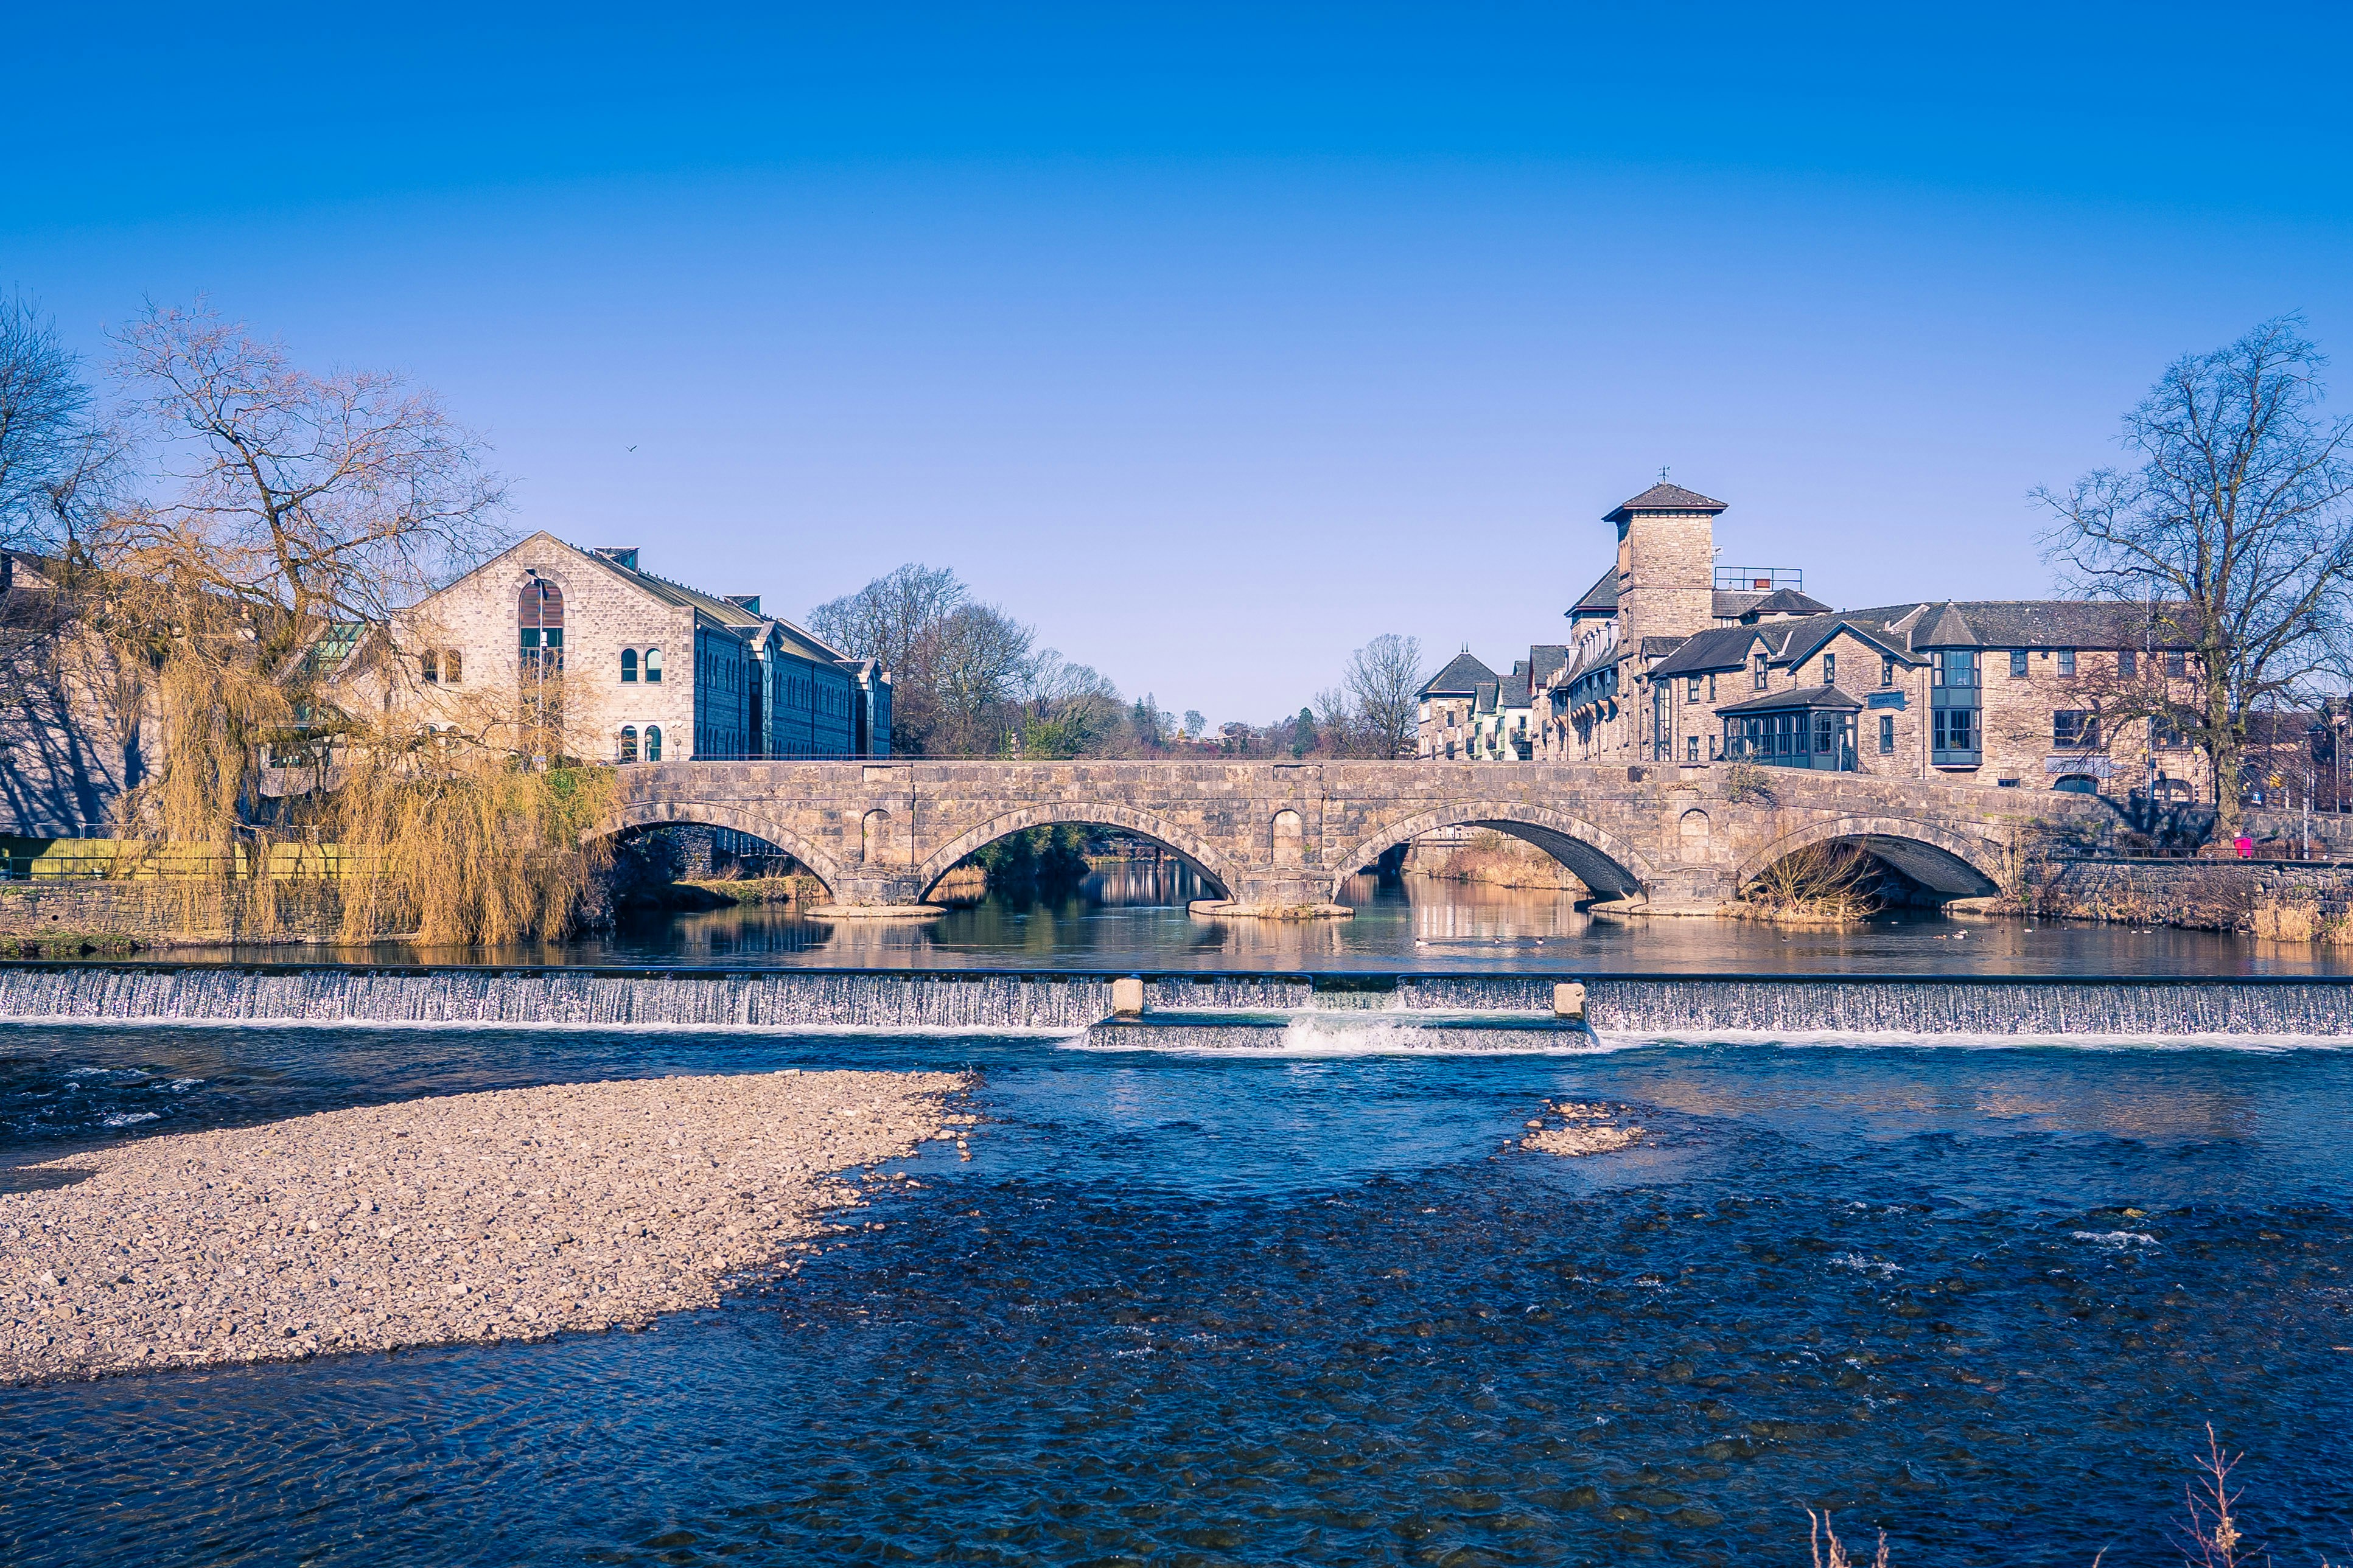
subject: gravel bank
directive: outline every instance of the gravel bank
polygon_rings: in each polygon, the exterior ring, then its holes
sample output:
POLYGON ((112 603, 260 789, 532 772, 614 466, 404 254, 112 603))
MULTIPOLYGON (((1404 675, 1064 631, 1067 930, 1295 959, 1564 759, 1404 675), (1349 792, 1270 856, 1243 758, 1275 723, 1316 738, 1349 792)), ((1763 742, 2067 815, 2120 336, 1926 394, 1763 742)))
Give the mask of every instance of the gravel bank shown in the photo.
POLYGON ((830 1229, 819 1211, 856 1201, 859 1189, 834 1173, 907 1155, 923 1140, 963 1136, 972 1118, 949 1113, 944 1099, 965 1085, 953 1074, 789 1072, 554 1086, 462 1095, 309 1116, 260 1127, 155 1138, 53 1163, 96 1173, 64 1189, 0 1194, 0 1384, 94 1376, 127 1370, 294 1359, 325 1352, 547 1337, 558 1331, 643 1325, 660 1314, 714 1303, 723 1279, 783 1264, 830 1229))

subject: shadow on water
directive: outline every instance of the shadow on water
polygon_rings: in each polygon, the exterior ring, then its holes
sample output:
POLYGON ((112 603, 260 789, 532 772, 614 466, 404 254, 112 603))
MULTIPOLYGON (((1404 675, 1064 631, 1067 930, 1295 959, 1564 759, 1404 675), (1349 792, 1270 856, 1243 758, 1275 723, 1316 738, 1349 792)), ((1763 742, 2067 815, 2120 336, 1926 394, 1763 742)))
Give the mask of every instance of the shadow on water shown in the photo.
POLYGON ((2331 1051, 1652 1047, 1569 1057, 1238 1058, 1069 1049, 1050 1041, 457 1030, 16 1028, 0 1030, 10 1095, 0 1157, 429 1092, 553 1079, 843 1065, 976 1068, 975 1159, 938 1149, 798 1278, 651 1331, 1 1392, 0 1510, 13 1563, 144 1558, 254 1562, 1615 1563, 1803 1561, 1801 1504, 1831 1505, 1853 1535, 1885 1523, 1903 1565, 2175 1563, 2158 1531, 2203 1421, 2248 1453, 2244 1510, 2283 1564, 2336 1551, 2353 1524, 2337 1436, 2353 1396, 2348 1332, 2353 1056, 2331 1051), (1546 1100, 1604 1101, 1649 1131, 1638 1150, 1567 1162, 1509 1146, 1546 1100), (41 1113, 34 1081, 109 1087, 41 1113))

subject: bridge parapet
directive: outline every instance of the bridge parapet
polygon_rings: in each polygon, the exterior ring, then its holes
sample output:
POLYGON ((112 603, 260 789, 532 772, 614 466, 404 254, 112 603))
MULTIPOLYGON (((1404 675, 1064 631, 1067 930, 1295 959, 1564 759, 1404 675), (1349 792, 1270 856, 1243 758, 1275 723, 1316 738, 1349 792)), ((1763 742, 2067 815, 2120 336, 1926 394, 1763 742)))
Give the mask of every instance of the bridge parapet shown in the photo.
POLYGON ((2111 816, 2097 798, 1865 775, 1715 764, 1694 767, 1437 762, 902 762, 660 763, 623 768, 617 813, 597 831, 620 832, 680 821, 729 826, 775 843, 823 881, 837 904, 871 907, 919 904, 956 861, 1012 831, 1057 823, 1096 823, 1152 837, 1186 860, 1226 900, 1252 909, 1293 909, 1332 901, 1345 880, 1391 846, 1440 827, 1478 824, 1525 839, 1558 858, 1596 891, 1659 912, 1715 912, 1772 860, 1813 842, 1859 841, 1931 889, 1955 897, 1990 891, 2002 878, 2017 835, 2039 826, 2083 831, 2111 816))

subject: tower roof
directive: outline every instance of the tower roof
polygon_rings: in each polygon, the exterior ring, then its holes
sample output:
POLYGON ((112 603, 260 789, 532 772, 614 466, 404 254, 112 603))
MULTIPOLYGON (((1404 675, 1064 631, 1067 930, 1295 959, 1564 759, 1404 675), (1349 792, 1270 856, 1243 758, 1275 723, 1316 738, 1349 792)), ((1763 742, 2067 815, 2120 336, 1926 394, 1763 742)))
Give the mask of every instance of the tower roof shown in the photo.
POLYGON ((1712 515, 1726 510, 1726 504, 1663 480, 1628 500, 1604 517, 1603 521, 1613 523, 1623 522, 1631 513, 1644 511, 1704 511, 1712 515))

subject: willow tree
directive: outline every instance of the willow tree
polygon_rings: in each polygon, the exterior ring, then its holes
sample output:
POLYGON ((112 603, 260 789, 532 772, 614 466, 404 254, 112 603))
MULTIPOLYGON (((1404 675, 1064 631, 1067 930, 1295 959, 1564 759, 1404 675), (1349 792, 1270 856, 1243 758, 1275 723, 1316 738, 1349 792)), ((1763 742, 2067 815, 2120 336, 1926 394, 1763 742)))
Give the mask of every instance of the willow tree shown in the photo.
POLYGON ((2220 835, 2233 835, 2242 817, 2241 772, 2255 712, 2306 701, 2319 680, 2346 674, 2348 612, 2353 605, 2353 420, 2326 416, 2320 373, 2327 362, 2294 316, 2266 321, 2227 347, 2179 359, 2125 420, 2120 440, 2130 461, 2087 474, 2067 490, 2034 493, 2058 517, 2044 543, 2071 587, 2144 608, 2167 646, 2186 646, 2189 691, 2152 684, 2137 708, 2179 731, 2207 757, 2215 782, 2220 835))
MULTIPOLYGON (((116 509, 87 543, 103 584, 107 635, 153 670, 161 739, 151 778, 124 799, 123 836, 166 845, 183 870, 194 860, 224 892, 245 881, 267 917, 274 909, 273 855, 290 844, 341 844, 348 936, 413 928, 436 940, 498 940, 548 927, 550 907, 576 892, 586 865, 568 839, 583 783, 517 766, 544 739, 520 733, 538 721, 510 698, 499 718, 426 725, 413 653, 402 646, 407 609, 496 546, 504 495, 479 438, 452 421, 434 396, 387 373, 305 371, 282 348, 203 309, 153 308, 121 335, 118 371, 157 452, 153 500, 116 509)), ((294 867, 321 870, 320 857, 294 855, 294 867)))

